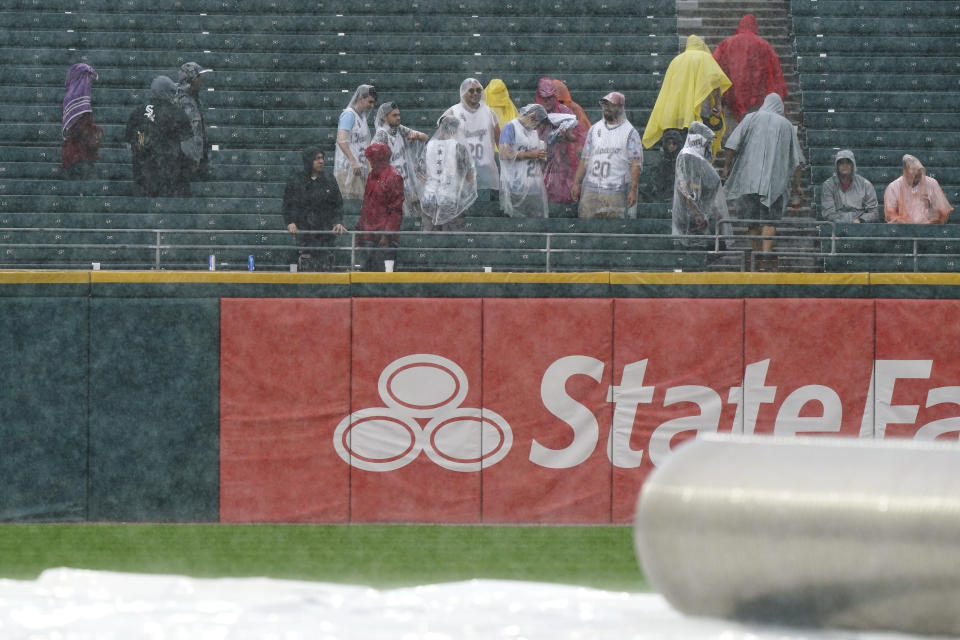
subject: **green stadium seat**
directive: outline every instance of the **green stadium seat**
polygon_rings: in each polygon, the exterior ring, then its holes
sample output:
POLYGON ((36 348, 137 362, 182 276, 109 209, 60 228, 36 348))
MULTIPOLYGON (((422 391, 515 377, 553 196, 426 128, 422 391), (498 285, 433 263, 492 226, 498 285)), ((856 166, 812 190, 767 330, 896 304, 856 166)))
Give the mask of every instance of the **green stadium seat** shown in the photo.
POLYGON ((791 0, 791 11, 794 15, 828 17, 873 16, 900 18, 911 17, 933 17, 937 16, 955 18, 957 14, 957 4, 940 0, 908 0, 903 2, 895 0, 871 0, 867 2, 860 0, 832 0, 828 2, 817 0, 791 0))
POLYGON ((882 38, 891 35, 901 36, 907 34, 922 36, 954 35, 960 33, 960 20, 955 19, 951 20, 940 17, 912 16, 908 18, 893 19, 889 16, 866 16, 848 17, 840 16, 814 17, 801 15, 792 17, 795 32, 800 35, 833 34, 856 34, 882 38))

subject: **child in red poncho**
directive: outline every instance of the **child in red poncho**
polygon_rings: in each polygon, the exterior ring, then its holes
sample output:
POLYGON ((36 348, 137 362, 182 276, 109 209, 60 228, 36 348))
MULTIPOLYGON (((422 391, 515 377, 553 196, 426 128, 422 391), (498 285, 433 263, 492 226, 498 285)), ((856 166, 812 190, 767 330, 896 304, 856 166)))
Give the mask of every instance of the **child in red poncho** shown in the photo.
MULTIPOLYGON (((401 227, 404 196, 403 177, 390 165, 391 151, 387 145, 378 143, 368 146, 364 153, 370 164, 371 169, 367 180, 361 208, 361 215, 356 227, 356 231, 399 231, 401 227)), ((363 234, 358 237, 358 246, 362 248, 359 254, 361 269, 368 271, 385 271, 384 260, 395 260, 399 236, 390 234, 363 234)))

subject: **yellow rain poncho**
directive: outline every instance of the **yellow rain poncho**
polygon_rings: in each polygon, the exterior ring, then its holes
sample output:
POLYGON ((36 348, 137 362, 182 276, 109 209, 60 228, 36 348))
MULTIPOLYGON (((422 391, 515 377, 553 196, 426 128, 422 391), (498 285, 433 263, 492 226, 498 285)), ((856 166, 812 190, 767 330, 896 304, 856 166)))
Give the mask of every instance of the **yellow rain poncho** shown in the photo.
MULTIPOLYGON (((701 38, 695 35, 689 35, 685 50, 671 61, 664 78, 661 89, 642 137, 642 143, 645 148, 650 148, 660 140, 666 129, 687 129, 692 121, 701 121, 701 105, 718 88, 721 95, 733 84, 714 59, 709 48, 701 38)), ((713 148, 714 155, 718 154, 726 125, 715 133, 713 148)))
POLYGON ((519 113, 516 107, 510 98, 508 90, 504 82, 498 78, 493 78, 484 90, 484 100, 486 105, 493 111, 497 118, 501 131, 508 122, 518 117, 519 113))

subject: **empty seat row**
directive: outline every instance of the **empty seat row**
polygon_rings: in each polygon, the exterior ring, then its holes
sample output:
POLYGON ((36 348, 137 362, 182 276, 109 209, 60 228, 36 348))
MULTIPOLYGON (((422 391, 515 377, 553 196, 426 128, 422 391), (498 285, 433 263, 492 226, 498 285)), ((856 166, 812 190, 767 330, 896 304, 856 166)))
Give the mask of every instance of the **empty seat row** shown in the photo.
MULTIPOLYGON (((639 15, 676 15, 675 0, 582 0, 574 2, 556 0, 544 2, 506 0, 401 0, 390 2, 367 0, 173 0, 163 8, 172 13, 203 13, 233 15, 246 13, 260 15, 283 14, 355 14, 374 15, 387 13, 400 15, 441 13, 472 15, 591 15, 630 16, 639 15)), ((89 12, 157 12, 157 4, 151 0, 9 0, 6 4, 10 10, 29 10, 89 12)))
MULTIPOLYGON (((852 52, 833 53, 827 52, 815 55, 797 55, 796 60, 798 70, 801 74, 812 73, 839 73, 847 75, 859 73, 893 73, 904 74, 900 80, 909 80, 909 74, 953 74, 960 73, 960 56, 952 48, 924 56, 898 56, 890 54, 881 56, 865 56, 852 52)), ((898 85, 894 84, 889 88, 896 89, 898 85)))
POLYGON ((794 16, 845 17, 859 16, 868 17, 912 18, 919 17, 939 17, 955 18, 960 12, 960 2, 954 0, 791 0, 790 10, 794 16))
POLYGON ((898 90, 894 87, 888 91, 822 91, 812 90, 803 92, 802 99, 804 111, 813 110, 841 109, 875 111, 886 109, 895 112, 950 111, 960 97, 960 91, 918 91, 898 90))
POLYGON ((131 32, 210 33, 308 34, 314 36, 325 34, 438 34, 447 33, 514 34, 611 34, 642 35, 676 31, 676 18, 672 16, 652 16, 644 20, 641 34, 635 21, 611 16, 591 17, 545 16, 478 17, 467 15, 446 15, 442 13, 389 15, 325 14, 295 15, 219 15, 160 13, 113 13, 0 11, 0 28, 27 30, 62 30, 127 33, 131 32))
POLYGON ((960 34, 960 21, 955 13, 952 20, 945 16, 917 16, 892 18, 888 16, 861 16, 853 17, 835 16, 793 16, 794 31, 800 35, 823 34, 852 34, 885 37, 892 35, 908 35, 931 36, 960 34))
POLYGON ((282 55, 287 52, 322 53, 336 55, 342 52, 361 54, 371 51, 404 53, 475 54, 492 55, 510 53, 537 53, 544 52, 599 53, 642 52, 676 55, 678 43, 675 35, 644 34, 628 35, 615 34, 593 37, 580 37, 576 34, 558 35, 528 34, 417 34, 318 34, 314 35, 129 32, 98 32, 59 30, 39 31, 9 30, 0 32, 0 47, 26 47, 109 48, 120 50, 154 49, 174 51, 267 52, 282 55))
POLYGON ((829 73, 805 73, 800 76, 801 87, 803 91, 811 90, 826 91, 830 90, 853 91, 932 91, 936 92, 960 90, 960 75, 947 74, 911 73, 905 77, 891 78, 891 72, 833 72, 829 73))
POLYGON ((798 35, 795 39, 797 55, 817 54, 823 52, 835 54, 840 53, 858 53, 862 55, 895 55, 899 54, 928 55, 943 55, 944 52, 953 51, 956 43, 956 36, 903 36, 885 35, 881 37, 869 35, 847 35, 834 34, 830 35, 798 35))

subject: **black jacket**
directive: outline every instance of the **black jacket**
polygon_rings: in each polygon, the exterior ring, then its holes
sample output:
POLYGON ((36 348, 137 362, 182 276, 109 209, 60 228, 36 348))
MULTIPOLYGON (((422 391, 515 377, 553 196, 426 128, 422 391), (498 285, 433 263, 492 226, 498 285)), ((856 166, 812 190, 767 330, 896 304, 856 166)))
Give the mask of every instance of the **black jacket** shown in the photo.
POLYGON ((304 170, 294 173, 287 182, 283 198, 283 216, 285 225, 295 223, 299 229, 307 231, 331 231, 335 225, 342 222, 342 198, 336 180, 325 171, 320 173, 315 180, 311 176, 312 162, 317 152, 312 150, 304 155, 304 170))

